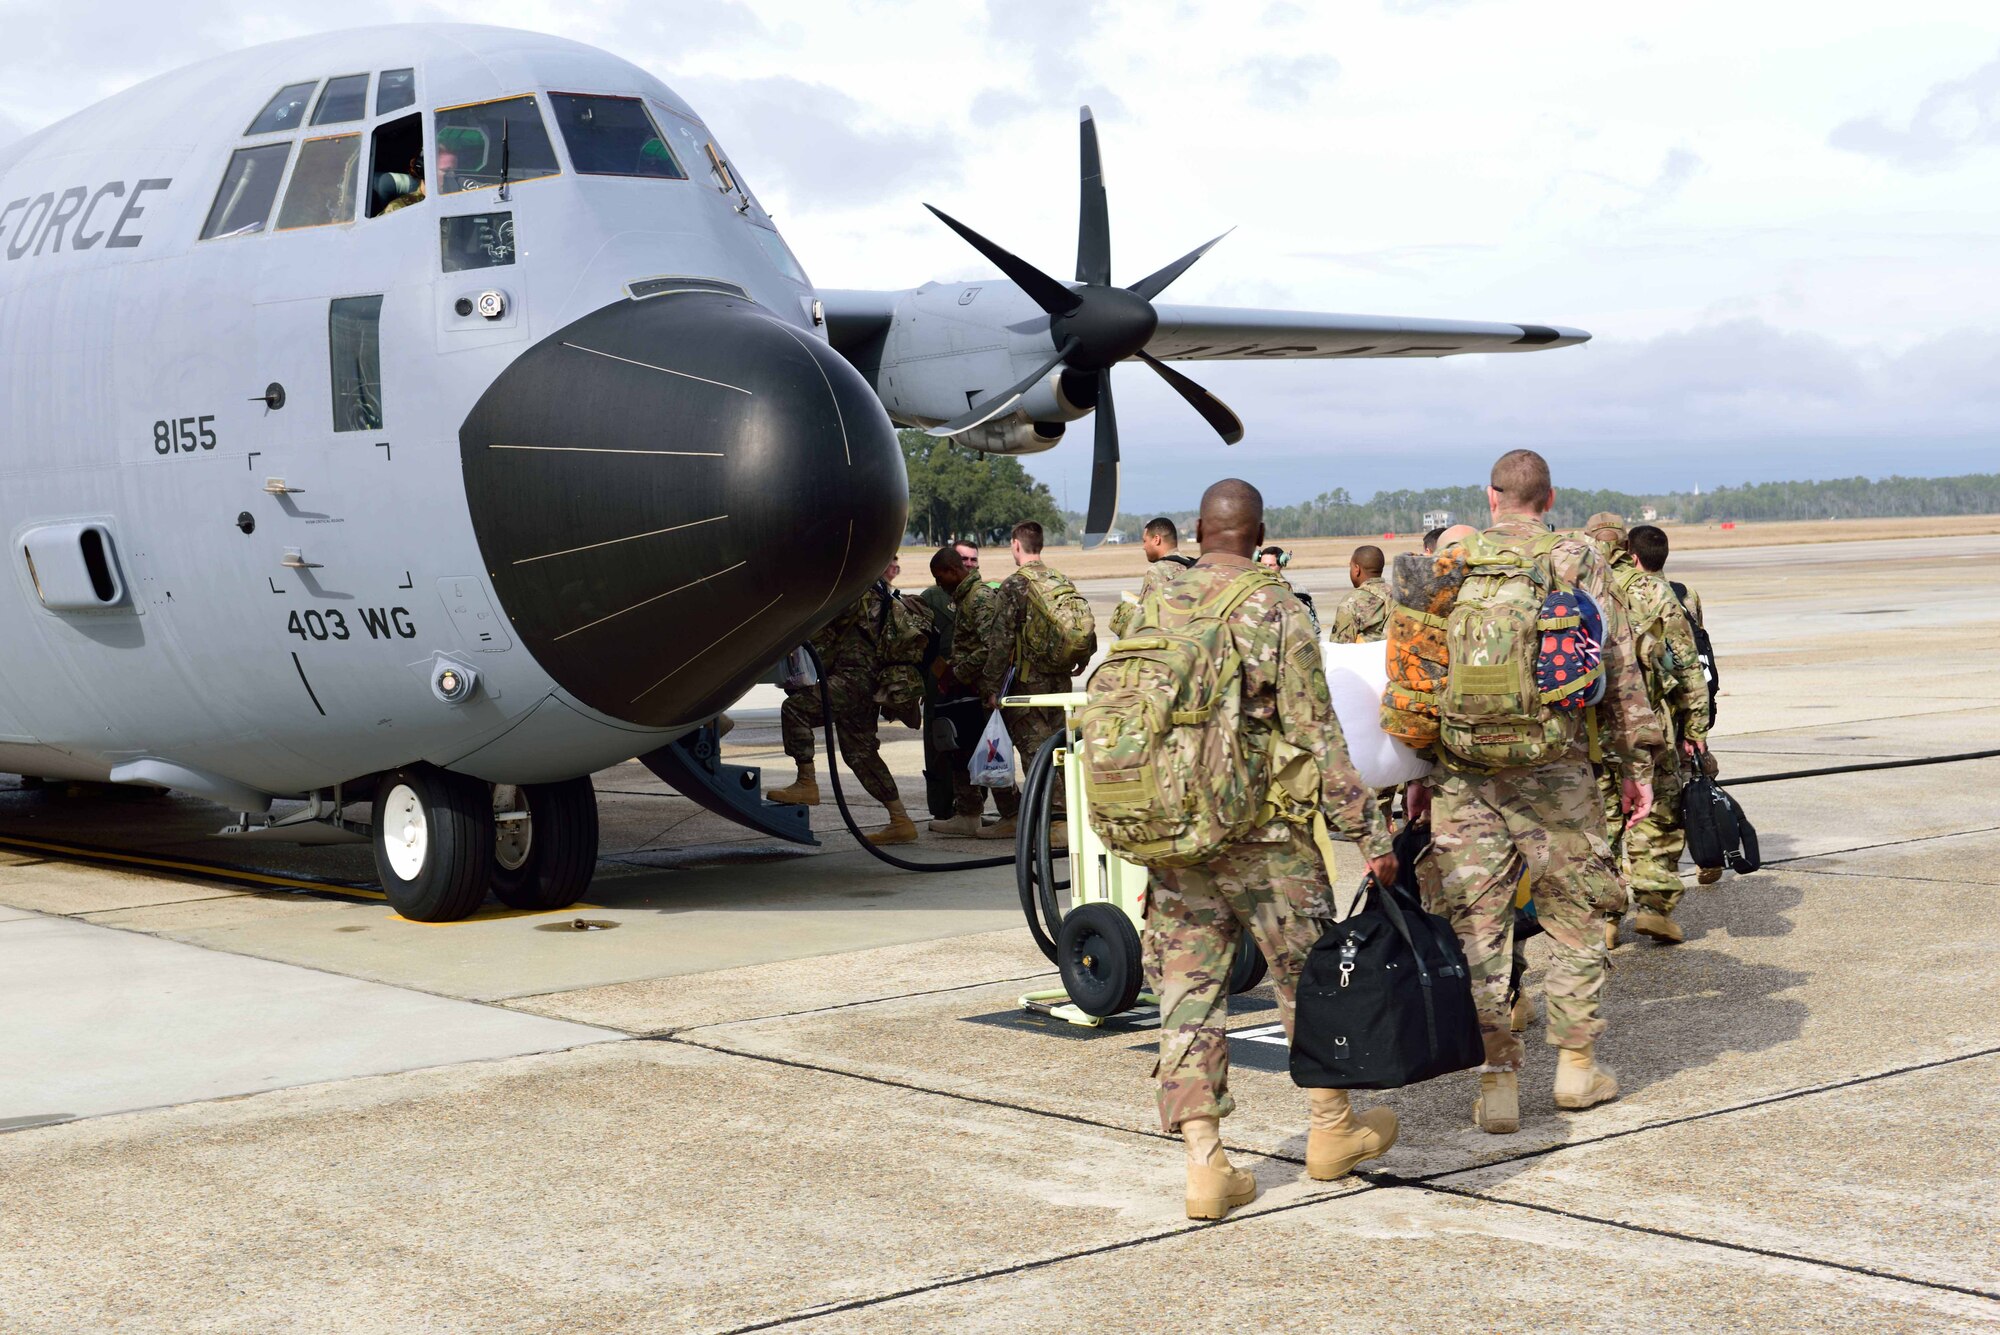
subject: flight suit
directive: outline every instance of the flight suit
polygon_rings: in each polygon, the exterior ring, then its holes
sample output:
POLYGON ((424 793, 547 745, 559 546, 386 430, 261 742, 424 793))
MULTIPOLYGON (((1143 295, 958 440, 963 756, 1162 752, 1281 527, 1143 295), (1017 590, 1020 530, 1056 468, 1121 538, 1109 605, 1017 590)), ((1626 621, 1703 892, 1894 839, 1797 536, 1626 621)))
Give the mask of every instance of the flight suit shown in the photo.
MULTIPOLYGON (((1604 1030, 1600 1003, 1608 962, 1598 915, 1623 897, 1609 848, 1584 736, 1570 754, 1539 766, 1496 770, 1475 769, 1443 749, 1432 777, 1431 823, 1442 894, 1468 961, 1489 1070, 1516 1071, 1522 1063, 1522 1046, 1509 1027, 1507 992, 1511 969, 1516 888, 1525 866, 1540 923, 1551 939, 1552 954, 1545 976, 1548 1043, 1561 1048, 1588 1048, 1604 1030)), ((1564 538, 1549 555, 1556 576, 1591 595, 1603 613, 1606 694, 1598 709, 1601 733, 1636 781, 1652 782, 1652 754, 1662 743, 1661 727, 1648 703, 1629 624, 1611 593, 1602 554, 1581 538, 1564 538)), ((1547 532, 1538 521, 1510 516, 1487 533, 1526 542, 1547 532)))
MULTIPOLYGON (((840 753, 871 798, 886 803, 901 800, 894 779, 880 755, 878 734, 879 706, 876 696, 878 663, 874 637, 884 585, 871 587, 809 641, 819 654, 840 753)), ((781 708, 781 732, 785 753, 804 770, 814 763, 816 735, 823 719, 818 687, 790 692, 781 708)))
MULTIPOLYGON (((1308 953, 1333 918, 1328 868, 1309 830, 1314 814, 1322 816, 1332 835, 1358 841, 1367 857, 1389 852, 1391 840, 1352 765, 1328 696, 1317 640, 1301 602, 1276 581, 1249 595, 1229 617, 1234 645, 1240 659, 1243 724, 1311 755, 1319 774, 1318 790, 1302 802, 1275 790, 1268 766, 1269 743, 1250 749, 1246 772, 1208 775, 1213 782, 1272 795, 1274 817, 1203 865, 1154 871, 1144 941, 1148 979, 1159 996, 1162 1019, 1159 1059, 1155 1069, 1162 1126, 1171 1134, 1190 1118, 1225 1117, 1235 1106, 1228 1088, 1227 987, 1240 935, 1247 930, 1266 959, 1287 1038, 1293 1030, 1296 987, 1308 953)), ((1247 558, 1210 552, 1163 594, 1163 619, 1257 569, 1247 558)))

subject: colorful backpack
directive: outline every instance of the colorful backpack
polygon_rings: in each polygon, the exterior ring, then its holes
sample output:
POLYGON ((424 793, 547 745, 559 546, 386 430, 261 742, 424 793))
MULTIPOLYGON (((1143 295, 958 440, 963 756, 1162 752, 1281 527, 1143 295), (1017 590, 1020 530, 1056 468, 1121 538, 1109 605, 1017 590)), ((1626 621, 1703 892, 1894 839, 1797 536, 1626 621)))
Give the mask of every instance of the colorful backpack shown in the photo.
POLYGON ((1038 573, 1024 573, 1029 593, 1028 608, 1021 627, 1016 661, 1035 674, 1069 676, 1080 670, 1096 652, 1097 644, 1094 613, 1070 580, 1058 572, 1043 566, 1038 573))
POLYGON ((1602 698, 1602 615, 1585 593, 1563 584, 1554 574, 1551 555, 1564 536, 1549 532, 1525 541, 1485 532, 1465 543, 1466 576, 1448 619, 1445 634, 1448 659, 1445 685, 1439 700, 1439 740, 1447 752, 1475 767, 1495 770, 1538 766, 1562 757, 1584 731, 1587 706, 1602 698))
POLYGON ((1467 571, 1464 554, 1457 546, 1434 556, 1413 553, 1396 555, 1392 566, 1391 597, 1386 628, 1386 660, 1388 680, 1382 696, 1381 725, 1384 732, 1420 752, 1436 743, 1439 733, 1438 699, 1445 683, 1449 659, 1445 636, 1447 619, 1467 571))
POLYGON ((1257 826, 1267 792, 1246 782, 1255 738, 1242 726, 1240 681, 1242 666, 1228 622, 1232 613, 1261 588, 1285 586, 1264 571, 1249 571, 1191 607, 1166 607, 1157 591, 1144 601, 1134 633, 1114 643, 1086 686, 1090 699, 1073 716, 1090 824, 1111 852, 1128 862, 1152 868, 1186 867, 1206 861, 1257 826))

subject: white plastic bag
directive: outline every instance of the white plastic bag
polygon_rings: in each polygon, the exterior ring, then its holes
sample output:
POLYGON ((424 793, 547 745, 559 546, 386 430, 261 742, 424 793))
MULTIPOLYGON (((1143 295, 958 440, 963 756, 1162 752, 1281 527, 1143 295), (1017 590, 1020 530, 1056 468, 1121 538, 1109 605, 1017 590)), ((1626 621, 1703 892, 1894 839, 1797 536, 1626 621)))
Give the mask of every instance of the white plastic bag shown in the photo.
POLYGON ((1353 765, 1366 785, 1376 789, 1392 787, 1426 776, 1432 764, 1406 745, 1382 731, 1380 717, 1382 694, 1388 679, 1385 641, 1371 641, 1358 644, 1321 644, 1325 673, 1334 711, 1341 727, 1353 765))
POLYGON ((977 787, 999 789, 1016 788, 1014 748, 1000 710, 995 708, 980 738, 968 770, 970 781, 977 787))

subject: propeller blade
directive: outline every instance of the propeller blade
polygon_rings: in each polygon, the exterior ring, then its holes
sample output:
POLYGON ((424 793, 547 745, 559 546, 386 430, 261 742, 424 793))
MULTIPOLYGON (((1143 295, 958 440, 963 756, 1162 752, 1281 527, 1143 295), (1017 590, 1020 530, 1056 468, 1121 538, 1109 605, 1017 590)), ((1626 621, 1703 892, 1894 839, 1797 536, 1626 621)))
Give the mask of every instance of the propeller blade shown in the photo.
POLYGON ((947 423, 927 429, 927 434, 940 438, 953 436, 981 425, 1009 409, 1075 350, 1079 343, 1073 337, 1036 371, 1005 392, 969 409, 967 413, 947 423))
POLYGON ((1142 350, 1134 354, 1156 372, 1200 414, 1229 446, 1240 442, 1245 433, 1243 423, 1229 407, 1211 393, 1158 359, 1142 350))
POLYGON ((1107 198, 1103 180, 1098 140, 1094 119, 1089 106, 1080 108, 1081 185, 1076 280, 1083 284, 1110 285, 1110 247, 1107 198))
POLYGON ((933 206, 926 204, 926 208, 992 262, 1046 312, 1052 316, 1071 313, 1081 304, 1081 298, 1067 287, 1030 264, 985 238, 933 206))
POLYGON ((1119 488, 1119 443, 1108 368, 1098 374, 1097 401, 1095 412, 1094 459, 1083 547, 1087 550, 1101 544, 1115 522, 1119 488))
POLYGON ((1153 274, 1130 286, 1128 290, 1150 302, 1192 265, 1235 229, 1231 228, 1153 274))

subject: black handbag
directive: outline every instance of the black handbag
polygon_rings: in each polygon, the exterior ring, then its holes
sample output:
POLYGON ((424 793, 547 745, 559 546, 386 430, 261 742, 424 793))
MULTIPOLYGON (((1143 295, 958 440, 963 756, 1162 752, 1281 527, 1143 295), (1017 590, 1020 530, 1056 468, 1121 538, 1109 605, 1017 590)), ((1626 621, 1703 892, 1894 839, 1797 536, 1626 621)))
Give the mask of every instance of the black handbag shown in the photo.
POLYGON ((1397 884, 1365 883, 1365 901, 1350 917, 1330 928, 1311 949, 1300 980, 1290 1068, 1294 1083, 1304 1088, 1393 1089, 1481 1065, 1485 1055, 1466 962, 1454 930, 1446 919, 1425 912, 1413 885, 1413 860, 1405 862, 1397 884))
POLYGON ((1687 851, 1697 867, 1712 869, 1727 867, 1741 875, 1755 872, 1762 866, 1756 830, 1739 804, 1728 791, 1707 775, 1697 772, 1686 780, 1681 799, 1687 851))

